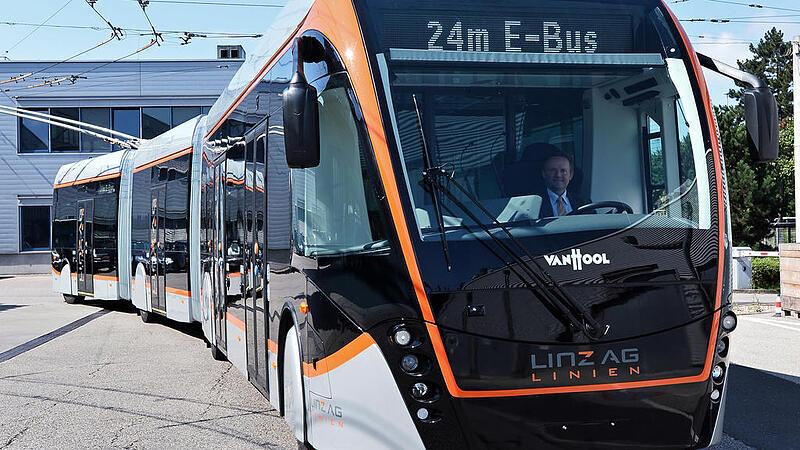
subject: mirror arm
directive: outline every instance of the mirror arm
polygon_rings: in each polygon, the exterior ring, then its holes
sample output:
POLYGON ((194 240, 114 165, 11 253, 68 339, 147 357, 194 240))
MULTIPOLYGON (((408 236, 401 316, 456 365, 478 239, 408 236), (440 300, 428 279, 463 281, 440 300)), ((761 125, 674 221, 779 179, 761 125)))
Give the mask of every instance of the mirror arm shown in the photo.
POLYGON ((725 63, 698 52, 696 53, 700 63, 703 67, 713 71, 736 81, 746 84, 752 88, 756 89, 768 87, 766 83, 761 79, 752 74, 733 67, 725 63))

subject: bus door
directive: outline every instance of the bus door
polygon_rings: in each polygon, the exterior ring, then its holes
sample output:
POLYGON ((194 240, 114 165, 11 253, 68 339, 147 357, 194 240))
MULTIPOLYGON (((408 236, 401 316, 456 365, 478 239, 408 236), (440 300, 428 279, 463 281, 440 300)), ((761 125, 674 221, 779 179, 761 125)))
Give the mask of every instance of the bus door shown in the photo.
POLYGON ((213 274, 212 278, 214 297, 214 333, 217 347, 227 352, 226 341, 226 306, 227 284, 226 261, 225 224, 225 193, 224 189, 226 164, 224 161, 214 167, 213 210, 214 221, 213 228, 213 274))
POLYGON ((150 260, 150 277, 151 309, 166 315, 165 280, 165 232, 166 210, 166 185, 155 186, 151 190, 151 209, 150 260))
POLYGON ((77 210, 76 257, 76 267, 77 289, 79 295, 93 295, 93 262, 94 257, 93 240, 93 199, 88 199, 84 200, 79 200, 77 204, 78 212, 77 210))
POLYGON ((266 138, 267 122, 265 121, 255 127, 246 137, 245 166, 245 215, 246 219, 244 251, 243 272, 246 317, 248 376, 252 382, 268 395, 269 391, 267 359, 268 322, 268 307, 266 303, 265 252, 265 240, 266 226, 265 219, 266 201, 265 182, 266 138))

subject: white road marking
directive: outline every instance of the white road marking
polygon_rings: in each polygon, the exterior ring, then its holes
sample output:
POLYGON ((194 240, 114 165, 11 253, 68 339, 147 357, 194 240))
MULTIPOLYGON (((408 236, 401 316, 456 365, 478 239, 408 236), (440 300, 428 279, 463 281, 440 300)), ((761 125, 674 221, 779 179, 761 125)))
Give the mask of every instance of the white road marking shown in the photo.
POLYGON ((780 324, 766 319, 754 318, 742 318, 750 322, 755 322, 776 327, 787 329, 793 331, 800 333, 800 327, 796 327, 784 324, 780 324))

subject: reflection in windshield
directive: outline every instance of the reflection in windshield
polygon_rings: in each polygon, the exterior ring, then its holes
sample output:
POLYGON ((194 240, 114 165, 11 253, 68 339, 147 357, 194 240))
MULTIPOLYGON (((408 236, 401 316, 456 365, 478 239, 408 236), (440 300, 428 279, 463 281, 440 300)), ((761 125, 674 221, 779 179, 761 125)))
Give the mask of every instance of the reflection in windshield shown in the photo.
MULTIPOLYGON (((490 64, 446 68, 406 60, 389 63, 384 74, 389 81, 396 129, 418 227, 424 236, 439 230, 431 196, 421 181, 424 167, 419 127, 411 96, 418 97, 433 166, 443 167, 501 222, 542 229, 554 221, 559 223, 549 229, 580 231, 601 223, 615 229, 631 225, 690 228, 709 228, 708 176, 697 114, 692 101, 681 101, 692 96, 683 62, 655 57, 659 64, 550 69, 490 64), (614 219, 586 220, 578 215, 612 215, 614 219)), ((451 230, 477 225, 449 199, 443 199, 444 225, 451 230)))

